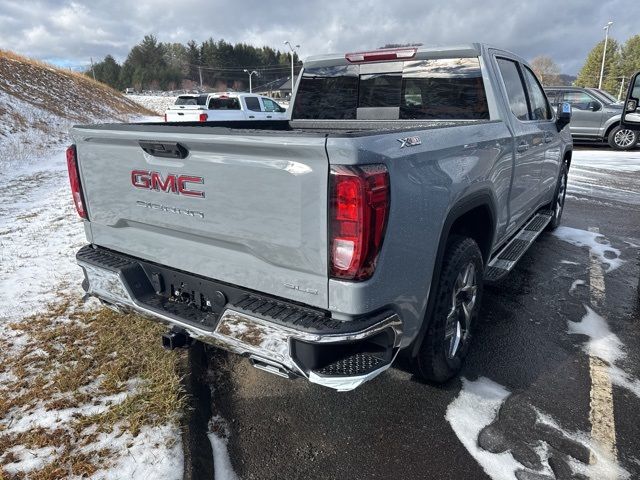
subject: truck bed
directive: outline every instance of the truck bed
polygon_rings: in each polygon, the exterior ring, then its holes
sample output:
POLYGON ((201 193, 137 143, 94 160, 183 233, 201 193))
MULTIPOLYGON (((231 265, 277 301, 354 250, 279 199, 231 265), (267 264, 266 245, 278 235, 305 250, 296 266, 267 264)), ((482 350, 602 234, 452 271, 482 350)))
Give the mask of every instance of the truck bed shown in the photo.
POLYGON ((173 122, 163 123, 151 122, 129 123, 110 123, 91 125, 79 125, 74 128, 107 131, 119 131, 153 133, 204 133, 218 134, 239 135, 245 134, 258 135, 281 134, 285 132, 300 135, 311 135, 322 136, 330 134, 340 136, 362 136, 416 130, 425 130, 493 123, 497 121, 486 120, 430 121, 369 121, 357 120, 353 121, 277 120, 266 120, 264 121, 222 121, 200 122, 173 122))

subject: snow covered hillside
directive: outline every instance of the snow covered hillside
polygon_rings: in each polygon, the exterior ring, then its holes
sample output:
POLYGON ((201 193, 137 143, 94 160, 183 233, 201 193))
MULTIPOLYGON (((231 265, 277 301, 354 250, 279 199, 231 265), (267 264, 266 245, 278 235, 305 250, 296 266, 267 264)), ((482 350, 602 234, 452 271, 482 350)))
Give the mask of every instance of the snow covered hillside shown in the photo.
POLYGON ((152 113, 114 90, 83 75, 56 68, 0 49, 0 168, 8 162, 18 162, 32 155, 66 143, 69 129, 73 124, 112 121, 126 121, 133 115, 147 115, 152 113))

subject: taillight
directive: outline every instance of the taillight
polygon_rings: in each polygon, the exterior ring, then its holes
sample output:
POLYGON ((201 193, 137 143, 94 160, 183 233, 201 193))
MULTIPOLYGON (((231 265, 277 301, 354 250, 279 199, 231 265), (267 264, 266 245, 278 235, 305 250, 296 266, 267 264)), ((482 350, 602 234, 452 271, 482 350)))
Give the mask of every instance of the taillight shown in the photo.
POLYGON ((349 53, 345 54, 345 59, 351 63, 396 60, 413 58, 417 52, 417 48, 400 48, 398 49, 386 49, 371 51, 349 53))
POLYGON ((205 113, 201 113, 199 116, 199 122, 206 122, 208 118, 208 115, 205 113))
POLYGON ((385 165, 366 165, 357 167, 338 166, 331 168, 330 212, 330 268, 332 277, 347 280, 364 280, 370 278, 374 271, 383 240, 389 211, 390 199, 389 177, 385 165))
POLYGON ((72 145, 66 149, 66 154, 67 164, 71 190, 73 199, 78 215, 87 220, 88 218, 83 199, 83 194, 80 181, 77 160, 76 145, 72 145))

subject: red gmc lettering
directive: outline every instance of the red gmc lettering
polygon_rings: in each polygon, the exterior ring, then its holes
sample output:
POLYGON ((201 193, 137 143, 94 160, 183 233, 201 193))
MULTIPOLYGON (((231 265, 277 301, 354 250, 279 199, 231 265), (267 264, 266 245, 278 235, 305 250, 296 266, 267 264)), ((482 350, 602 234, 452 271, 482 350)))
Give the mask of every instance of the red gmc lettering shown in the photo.
POLYGON ((204 180, 202 177, 188 176, 180 176, 177 180, 177 185, 179 193, 182 195, 204 198, 204 192, 196 190, 189 190, 186 186, 187 183, 191 183, 204 184, 204 180))
POLYGON ((200 184, 204 184, 203 177, 183 175, 168 174, 165 179, 161 173, 141 170, 133 170, 131 173, 131 182, 134 187, 143 189, 159 191, 193 197, 204 198, 205 194, 203 191, 191 189, 186 185, 191 183, 200 184))
POLYGON ((176 176, 169 174, 164 182, 160 173, 156 172, 151 172, 151 189, 167 192, 178 193, 178 190, 176 184, 176 176))

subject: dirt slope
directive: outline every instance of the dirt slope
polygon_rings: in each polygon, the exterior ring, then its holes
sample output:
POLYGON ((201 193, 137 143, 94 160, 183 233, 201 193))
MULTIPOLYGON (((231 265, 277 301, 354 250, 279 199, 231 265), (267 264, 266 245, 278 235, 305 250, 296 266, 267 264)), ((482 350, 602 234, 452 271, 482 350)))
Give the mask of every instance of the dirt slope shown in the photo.
POLYGON ((64 140, 69 129, 73 124, 112 121, 128 121, 131 117, 154 114, 136 103, 129 100, 118 92, 83 75, 54 67, 7 51, 0 50, 0 148, 0 157, 10 152, 15 155, 34 148, 46 147, 64 140))

